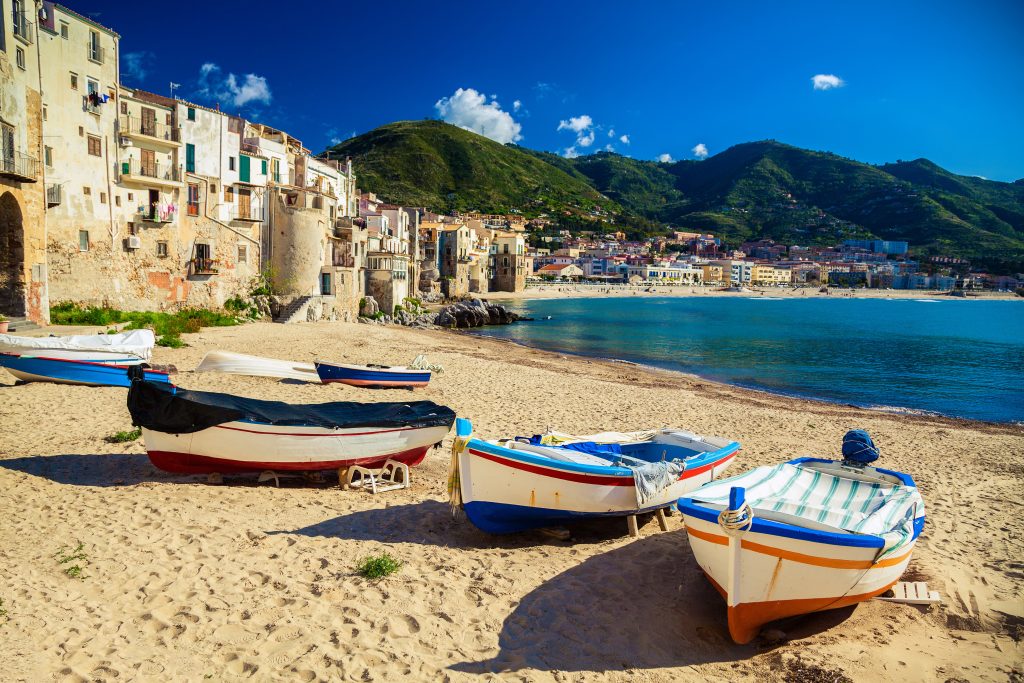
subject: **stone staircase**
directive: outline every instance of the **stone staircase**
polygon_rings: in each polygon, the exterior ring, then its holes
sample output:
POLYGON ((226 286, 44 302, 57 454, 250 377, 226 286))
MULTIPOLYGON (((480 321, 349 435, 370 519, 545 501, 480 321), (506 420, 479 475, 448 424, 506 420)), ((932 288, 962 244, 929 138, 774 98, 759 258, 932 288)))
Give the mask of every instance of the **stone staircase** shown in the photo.
POLYGON ((308 295, 296 298, 278 313, 274 318, 274 322, 286 324, 296 322, 302 322, 306 320, 306 310, 313 297, 308 295))
POLYGON ((15 332, 19 333, 33 330, 40 329, 40 326, 24 317, 9 317, 9 332, 15 332))

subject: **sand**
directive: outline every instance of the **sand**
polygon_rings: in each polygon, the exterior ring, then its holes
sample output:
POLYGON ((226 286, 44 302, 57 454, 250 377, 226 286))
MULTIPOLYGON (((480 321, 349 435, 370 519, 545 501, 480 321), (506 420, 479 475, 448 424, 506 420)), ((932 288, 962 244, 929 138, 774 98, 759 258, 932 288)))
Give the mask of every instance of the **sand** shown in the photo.
POLYGON ((378 495, 283 479, 281 489, 239 475, 213 486, 202 477, 165 474, 151 466, 140 443, 110 444, 103 437, 131 427, 123 389, 36 384, 17 386, 5 372, 0 378, 0 483, 4 504, 0 536, 0 670, 3 681, 168 680, 470 680, 482 673, 501 680, 556 681, 773 680, 1021 680, 1024 558, 1024 427, 882 413, 737 389, 681 375, 552 354, 454 333, 336 323, 289 325, 255 324, 185 335, 188 349, 156 349, 155 362, 176 364, 181 386, 299 402, 408 399, 411 394, 191 372, 206 351, 217 348, 289 359, 403 362, 422 352, 447 370, 414 396, 445 403, 472 420, 483 437, 531 433, 549 426, 576 432, 675 425, 737 439, 745 445, 734 471, 804 454, 834 455, 847 428, 868 428, 883 451, 883 465, 913 473, 928 504, 928 520, 908 572, 943 594, 942 606, 925 608, 875 602, 782 622, 780 642, 736 646, 727 638, 724 604, 702 575, 689 551, 678 513, 663 533, 652 519, 642 519, 640 539, 628 537, 623 519, 576 527, 569 542, 533 533, 493 538, 451 518, 445 492, 448 442, 414 470, 412 488, 378 495), (359 558, 385 549, 403 562, 398 573, 377 582, 362 579, 352 569, 359 558), (67 577, 55 554, 82 543, 84 579, 67 577))

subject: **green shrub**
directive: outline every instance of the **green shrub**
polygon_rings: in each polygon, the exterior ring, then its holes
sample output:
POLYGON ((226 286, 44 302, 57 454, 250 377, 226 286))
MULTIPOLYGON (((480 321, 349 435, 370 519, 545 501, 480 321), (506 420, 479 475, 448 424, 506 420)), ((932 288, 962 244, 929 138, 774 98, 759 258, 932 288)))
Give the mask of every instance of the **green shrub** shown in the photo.
POLYGON ((137 428, 130 431, 120 431, 110 436, 105 437, 105 441, 109 443, 125 443, 137 440, 141 435, 141 428, 137 428))
POLYGON ((181 348, 186 346, 185 342, 176 334, 172 335, 163 335, 157 338, 155 343, 158 346, 170 348, 181 348))
POLYGON ((399 560, 384 552, 379 555, 373 556, 368 556, 362 559, 356 567, 356 571, 362 576, 369 579, 374 580, 383 578, 395 572, 400 568, 402 564, 399 560))
POLYGON ((142 311, 122 311, 106 307, 88 306, 82 307, 72 302, 61 302, 51 307, 51 325, 91 325, 104 326, 120 323, 127 323, 125 330, 149 328, 159 335, 176 337, 183 333, 198 332, 202 327, 232 326, 239 323, 236 316, 206 309, 186 308, 173 313, 142 311))

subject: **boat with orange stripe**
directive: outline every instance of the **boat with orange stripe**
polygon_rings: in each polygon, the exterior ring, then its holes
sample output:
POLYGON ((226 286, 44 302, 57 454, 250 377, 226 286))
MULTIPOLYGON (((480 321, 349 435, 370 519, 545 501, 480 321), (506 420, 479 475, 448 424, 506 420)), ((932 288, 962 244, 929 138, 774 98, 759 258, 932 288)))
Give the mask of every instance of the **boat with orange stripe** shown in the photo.
POLYGON ((844 436, 844 461, 802 457, 773 467, 761 467, 731 478, 712 482, 679 501, 691 547, 698 564, 727 603, 729 633, 740 644, 754 640, 763 625, 782 618, 850 605, 883 593, 896 583, 906 568, 924 524, 924 503, 912 478, 907 474, 868 466, 879 454, 867 433, 855 429, 844 436))

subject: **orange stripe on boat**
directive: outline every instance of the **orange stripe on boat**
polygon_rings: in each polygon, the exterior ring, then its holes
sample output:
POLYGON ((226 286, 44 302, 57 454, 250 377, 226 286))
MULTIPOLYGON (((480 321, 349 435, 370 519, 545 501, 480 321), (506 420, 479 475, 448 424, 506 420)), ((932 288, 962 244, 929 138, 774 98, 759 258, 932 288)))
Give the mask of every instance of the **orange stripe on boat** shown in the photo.
MULTIPOLYGON (((748 540, 742 540, 741 547, 747 550, 815 566, 842 569, 860 569, 881 568, 896 565, 905 560, 911 554, 912 549, 899 557, 887 558, 876 563, 866 560, 848 560, 815 556, 784 549, 777 548, 748 540)), ((688 534, 705 541, 721 545, 728 545, 729 540, 727 536, 715 534, 686 527, 688 534)))

